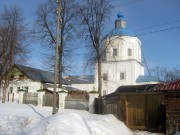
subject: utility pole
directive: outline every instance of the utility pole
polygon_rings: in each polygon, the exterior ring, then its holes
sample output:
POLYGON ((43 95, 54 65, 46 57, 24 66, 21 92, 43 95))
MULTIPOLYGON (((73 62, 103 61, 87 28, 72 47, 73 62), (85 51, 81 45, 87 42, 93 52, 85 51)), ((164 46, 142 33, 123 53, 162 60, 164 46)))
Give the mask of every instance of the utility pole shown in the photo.
POLYGON ((61 0, 57 0, 58 6, 58 11, 57 12, 58 16, 57 20, 56 35, 56 40, 55 55, 55 59, 54 74, 54 84, 53 99, 53 110, 52 114, 58 113, 57 112, 57 104, 56 97, 56 93, 57 83, 56 85, 57 81, 57 69, 58 55, 58 51, 59 39, 58 41, 59 35, 60 21, 60 14, 61 4, 61 0))

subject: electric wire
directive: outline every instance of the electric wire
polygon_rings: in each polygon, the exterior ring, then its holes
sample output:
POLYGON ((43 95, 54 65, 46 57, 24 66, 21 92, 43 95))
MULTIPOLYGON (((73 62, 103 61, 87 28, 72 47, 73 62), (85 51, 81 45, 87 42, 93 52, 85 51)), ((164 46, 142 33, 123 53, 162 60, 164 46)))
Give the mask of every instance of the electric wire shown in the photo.
POLYGON ((125 6, 131 4, 133 4, 144 0, 133 0, 135 1, 131 1, 126 3, 119 4, 112 7, 125 6))
POLYGON ((177 20, 165 23, 152 26, 148 27, 142 28, 135 30, 136 32, 139 31, 140 31, 153 28, 166 25, 178 22, 180 22, 180 18, 179 20, 177 20))

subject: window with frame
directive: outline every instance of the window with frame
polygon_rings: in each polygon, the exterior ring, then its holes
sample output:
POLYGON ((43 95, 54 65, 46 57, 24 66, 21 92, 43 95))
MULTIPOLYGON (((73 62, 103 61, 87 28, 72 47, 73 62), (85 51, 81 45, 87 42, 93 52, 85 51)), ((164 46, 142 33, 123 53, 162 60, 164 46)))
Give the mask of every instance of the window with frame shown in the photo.
POLYGON ((12 95, 13 91, 13 87, 10 87, 10 91, 9 91, 12 95))
POLYGON ((126 73, 122 72, 120 74, 120 80, 125 80, 125 74, 126 73))
POLYGON ((10 80, 11 82, 14 78, 14 75, 10 75, 10 80))
POLYGON ((132 56, 132 49, 128 49, 128 56, 132 56))
POLYGON ((28 87, 24 87, 26 93, 27 91, 28 93, 28 87))
POLYGON ((19 75, 19 80, 24 80, 24 75, 19 75))
POLYGON ((114 48, 113 51, 113 57, 117 56, 117 49, 114 48))

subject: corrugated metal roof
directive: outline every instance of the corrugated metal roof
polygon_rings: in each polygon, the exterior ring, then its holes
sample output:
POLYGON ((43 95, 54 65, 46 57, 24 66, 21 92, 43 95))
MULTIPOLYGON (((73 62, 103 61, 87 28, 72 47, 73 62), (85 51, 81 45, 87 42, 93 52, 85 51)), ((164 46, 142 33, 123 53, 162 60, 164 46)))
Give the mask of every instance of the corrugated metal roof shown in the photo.
POLYGON ((157 84, 147 84, 145 85, 133 85, 121 86, 116 89, 115 93, 130 92, 143 92, 152 91, 155 86, 157 86, 157 84))
POLYGON ((145 76, 139 75, 137 79, 136 80, 137 83, 146 82, 159 82, 158 78, 151 76, 145 76))
MULTIPOLYGON (((43 70, 30 67, 17 64, 14 65, 21 71, 29 78, 35 81, 46 83, 53 83, 54 81, 54 73, 52 72, 47 71, 43 70)), ((63 80, 63 84, 66 84, 65 80, 63 80)))
POLYGON ((81 76, 68 76, 64 78, 69 84, 94 84, 94 75, 85 75, 81 76))
POLYGON ((166 84, 162 84, 158 85, 155 89, 157 91, 180 91, 180 80, 179 80, 166 84))

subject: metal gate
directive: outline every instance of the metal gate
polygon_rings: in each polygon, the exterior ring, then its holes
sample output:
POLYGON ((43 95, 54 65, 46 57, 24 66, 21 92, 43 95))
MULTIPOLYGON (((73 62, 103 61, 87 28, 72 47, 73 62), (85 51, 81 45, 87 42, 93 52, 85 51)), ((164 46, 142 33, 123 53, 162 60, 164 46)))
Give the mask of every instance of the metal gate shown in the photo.
POLYGON ((23 96, 23 103, 25 104, 29 104, 38 105, 38 93, 28 92, 29 93, 24 93, 23 96))

